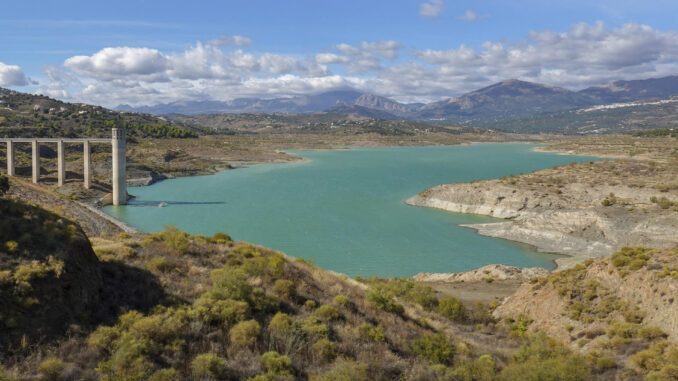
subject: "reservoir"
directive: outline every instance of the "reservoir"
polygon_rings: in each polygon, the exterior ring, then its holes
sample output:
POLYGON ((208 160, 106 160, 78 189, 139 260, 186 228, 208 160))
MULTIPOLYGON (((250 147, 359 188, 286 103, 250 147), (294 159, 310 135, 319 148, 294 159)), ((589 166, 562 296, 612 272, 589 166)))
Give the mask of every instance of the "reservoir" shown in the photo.
POLYGON ((455 146, 355 148, 344 150, 288 151, 306 160, 289 164, 263 164, 209 175, 166 180, 147 187, 128 188, 129 193, 137 196, 129 205, 104 208, 106 212, 142 231, 151 232, 163 230, 165 225, 173 225, 192 234, 212 235, 222 230, 237 239, 276 249, 294 257, 312 258, 317 266, 354 276, 402 277, 422 272, 458 272, 496 263, 516 266, 553 268, 555 255, 534 252, 530 247, 509 241, 477 235, 473 230, 457 225, 501 221, 497 219, 474 215, 467 215, 405 205, 404 200, 430 187, 441 184, 495 178, 563 165, 569 162, 595 160, 591 157, 567 156, 532 151, 533 145, 514 143, 455 146))

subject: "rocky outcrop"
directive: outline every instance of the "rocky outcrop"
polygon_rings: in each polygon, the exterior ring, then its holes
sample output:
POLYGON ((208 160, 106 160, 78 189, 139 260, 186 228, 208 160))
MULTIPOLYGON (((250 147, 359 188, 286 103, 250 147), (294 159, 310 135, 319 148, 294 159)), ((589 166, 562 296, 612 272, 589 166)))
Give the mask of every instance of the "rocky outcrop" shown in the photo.
POLYGON ((489 180, 479 182, 442 185, 427 190, 407 200, 406 204, 442 209, 452 212, 478 214, 510 220, 496 223, 464 225, 477 230, 479 234, 521 242, 535 246, 539 251, 565 254, 575 258, 564 258, 557 261, 561 268, 586 258, 600 257, 609 255, 625 246, 643 246, 661 248, 671 248, 678 244, 678 213, 672 209, 662 209, 648 201, 653 197, 664 197, 657 189, 641 189, 620 184, 612 186, 604 184, 595 185, 579 182, 560 184, 556 187, 514 185, 508 180, 489 180), (603 207, 602 202, 614 194, 612 205, 603 207))
POLYGON ((542 268, 522 268, 511 266, 492 264, 480 268, 465 272, 453 273, 419 273, 412 277, 413 280, 424 282, 443 282, 447 283, 466 282, 476 282, 485 281, 489 279, 496 280, 515 280, 526 281, 538 277, 543 277, 548 275, 550 272, 542 268))

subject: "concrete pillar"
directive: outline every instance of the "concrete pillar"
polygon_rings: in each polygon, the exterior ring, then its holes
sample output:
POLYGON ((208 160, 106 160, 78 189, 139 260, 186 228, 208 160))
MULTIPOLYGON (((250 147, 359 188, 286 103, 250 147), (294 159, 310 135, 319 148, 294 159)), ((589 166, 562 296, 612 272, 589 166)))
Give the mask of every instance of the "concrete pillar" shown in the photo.
POLYGON ((31 144, 32 144, 32 181, 37 184, 39 180, 40 176, 40 159, 39 144, 37 140, 33 140, 31 144))
POLYGON ((90 142, 86 140, 83 142, 84 160, 83 159, 84 167, 83 175, 84 179, 84 189, 90 189, 92 176, 91 169, 91 151, 90 142))
POLYGON ((121 128, 112 128, 112 197, 113 205, 125 205, 127 200, 126 183, 126 155, 125 130, 121 128))
POLYGON ((58 186, 60 187, 64 185, 66 175, 65 170, 65 160, 64 141, 60 139, 57 143, 57 152, 58 156, 57 158, 58 186))
POLYGON ((14 145, 13 141, 9 140, 7 142, 7 172, 8 176, 15 176, 15 158, 14 145))

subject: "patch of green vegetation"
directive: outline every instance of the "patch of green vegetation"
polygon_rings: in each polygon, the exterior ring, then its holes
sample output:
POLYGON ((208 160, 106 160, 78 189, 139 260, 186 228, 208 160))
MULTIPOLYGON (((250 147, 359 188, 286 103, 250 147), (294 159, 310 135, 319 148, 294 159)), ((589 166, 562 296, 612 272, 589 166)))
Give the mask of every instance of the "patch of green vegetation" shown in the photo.
POLYGON ((642 247, 630 248, 632 247, 624 247, 622 250, 612 255, 611 262, 615 267, 621 271, 626 270, 634 271, 643 268, 647 263, 653 251, 642 247))
POLYGON ((436 334, 434 335, 425 335, 412 341, 409 346, 411 351, 416 355, 425 359, 434 364, 451 365, 454 358, 455 352, 455 344, 443 334, 436 334))

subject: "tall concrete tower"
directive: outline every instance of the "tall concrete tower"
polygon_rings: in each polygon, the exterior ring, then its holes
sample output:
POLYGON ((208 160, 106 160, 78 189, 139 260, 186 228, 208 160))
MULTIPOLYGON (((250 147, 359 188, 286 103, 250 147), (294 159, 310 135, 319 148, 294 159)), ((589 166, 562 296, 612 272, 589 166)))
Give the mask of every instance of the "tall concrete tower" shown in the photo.
POLYGON ((125 130, 121 128, 112 128, 112 197, 113 205, 124 205, 127 201, 126 178, 126 153, 125 130))

